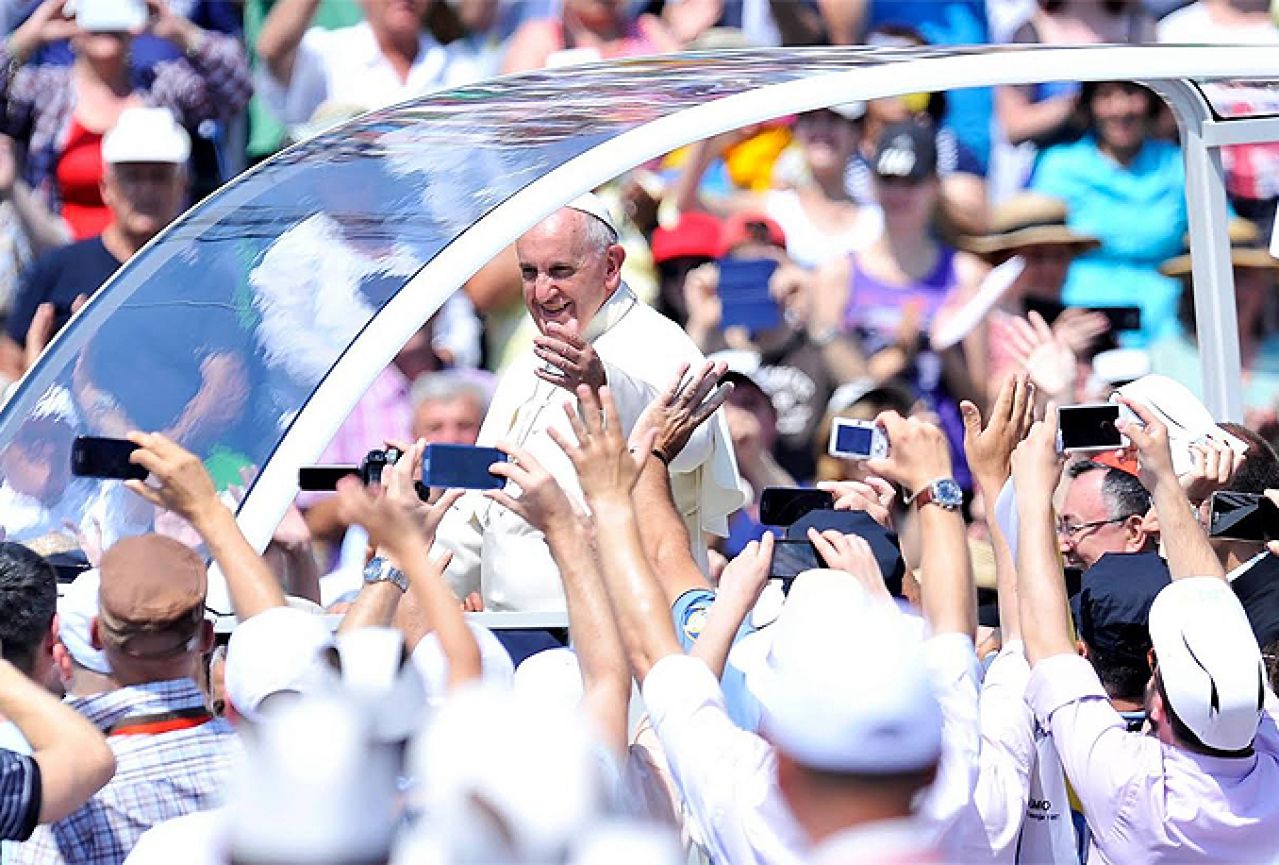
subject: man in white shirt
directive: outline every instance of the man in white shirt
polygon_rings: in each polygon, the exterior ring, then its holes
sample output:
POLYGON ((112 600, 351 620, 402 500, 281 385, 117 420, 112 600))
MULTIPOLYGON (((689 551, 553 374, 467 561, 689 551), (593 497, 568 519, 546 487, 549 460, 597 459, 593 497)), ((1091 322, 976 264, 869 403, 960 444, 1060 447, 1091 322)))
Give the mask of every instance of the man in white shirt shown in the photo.
MULTIPOLYGON (((571 501, 582 502, 568 459, 547 434, 550 429, 569 435, 566 407, 579 411, 573 389, 580 384, 610 387, 625 431, 629 431, 649 403, 669 385, 684 364, 697 369, 705 359, 681 328, 639 301, 620 276, 625 253, 602 201, 589 194, 576 199, 522 236, 517 243, 525 304, 539 332, 532 352, 513 363, 501 378, 476 443, 488 447, 504 441, 524 448, 563 483, 571 501)), ((455 554, 447 575, 458 598, 478 591, 489 610, 563 611, 565 603, 559 575, 542 535, 516 514, 473 492, 446 515, 436 538, 455 554)), ((727 518, 743 501, 729 435, 719 413, 696 431, 680 454, 667 461, 676 505, 688 528, 695 558, 705 565, 705 532, 727 535, 727 518)))
POLYGON ((1089 863, 1270 861, 1279 850, 1279 744, 1273 693, 1265 686, 1261 655, 1242 608, 1224 579, 1224 572, 1174 473, 1167 428, 1144 405, 1124 400, 1143 423, 1123 422, 1122 430, 1138 449, 1140 478, 1152 494, 1173 582, 1158 594, 1149 612, 1152 674, 1146 700, 1152 733, 1129 732, 1089 663, 1074 652, 1056 543, 1051 497, 1061 475, 1054 418, 1038 423, 1013 455, 1013 475, 1019 508, 1018 581, 1022 634, 1032 670, 1026 700, 1052 739, 1083 809, 1092 838, 1089 863))
POLYGON ((310 121, 318 108, 325 106, 348 113, 384 107, 447 86, 446 74, 450 59, 447 50, 423 29, 423 18, 432 0, 362 0, 366 20, 354 26, 332 30, 309 26, 321 0, 280 0, 271 10, 258 37, 257 50, 262 62, 255 86, 269 107, 286 126, 310 121))

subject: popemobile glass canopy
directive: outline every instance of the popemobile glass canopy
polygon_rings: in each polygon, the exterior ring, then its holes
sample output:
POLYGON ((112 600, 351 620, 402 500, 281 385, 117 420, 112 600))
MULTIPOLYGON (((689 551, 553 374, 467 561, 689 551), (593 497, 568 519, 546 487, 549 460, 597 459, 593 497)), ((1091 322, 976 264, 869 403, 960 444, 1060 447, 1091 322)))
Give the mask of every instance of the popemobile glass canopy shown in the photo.
POLYGON ((578 194, 682 145, 755 122, 848 101, 972 86, 1082 80, 1136 80, 1150 85, 1169 102, 1183 129, 1199 329, 1217 336, 1203 345, 1206 392, 1212 407, 1226 417, 1239 416, 1239 365, 1225 226, 1226 208, 1218 146, 1279 138, 1279 118, 1228 118, 1232 88, 1268 88, 1279 76, 1279 54, 1268 48, 1171 47, 945 49, 792 49, 713 52, 614 62, 496 79, 369 114, 281 153, 203 201, 132 259, 65 328, 0 412, 0 523, 9 538, 57 551, 152 529, 157 514, 114 482, 69 478, 69 448, 75 435, 119 436, 131 428, 166 431, 203 458, 221 485, 242 485, 238 516, 248 538, 261 549, 296 492, 297 468, 316 459, 375 376, 450 293, 524 230, 578 194))

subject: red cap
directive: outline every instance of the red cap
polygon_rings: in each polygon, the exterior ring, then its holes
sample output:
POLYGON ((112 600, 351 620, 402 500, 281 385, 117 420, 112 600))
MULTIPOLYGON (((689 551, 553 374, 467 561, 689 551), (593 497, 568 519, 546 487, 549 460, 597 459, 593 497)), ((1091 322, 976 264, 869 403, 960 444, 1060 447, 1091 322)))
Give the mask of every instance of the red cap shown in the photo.
POLYGON ((659 226, 654 230, 651 242, 651 250, 654 261, 659 264, 676 258, 687 257, 716 258, 719 252, 721 229, 721 221, 708 213, 690 211, 682 214, 679 222, 671 230, 659 226))
POLYGON ((737 246, 745 243, 758 242, 766 243, 785 249, 786 239, 783 230, 776 221, 761 213, 739 213, 731 216, 724 223, 720 238, 720 255, 727 255, 737 246))
POLYGON ((1129 474, 1135 477, 1139 476, 1138 461, 1135 449, 1131 449, 1105 451, 1100 453, 1091 455, 1093 461, 1129 474))

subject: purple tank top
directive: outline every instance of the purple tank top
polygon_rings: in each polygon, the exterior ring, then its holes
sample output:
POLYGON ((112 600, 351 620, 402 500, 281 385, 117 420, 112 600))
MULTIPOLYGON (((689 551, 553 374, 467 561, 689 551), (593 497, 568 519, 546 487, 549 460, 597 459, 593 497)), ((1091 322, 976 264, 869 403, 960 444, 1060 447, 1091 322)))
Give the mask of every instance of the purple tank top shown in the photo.
POLYGON ((956 398, 949 392, 942 377, 942 360, 926 344, 928 329, 935 315, 959 283, 954 264, 955 250, 943 246, 936 265, 926 277, 906 286, 891 286, 858 269, 854 254, 848 306, 844 314, 844 329, 859 336, 864 352, 869 356, 895 343, 905 306, 913 301, 922 304, 920 327, 922 344, 916 355, 914 365, 906 371, 905 376, 917 395, 938 417, 949 442, 956 478, 965 489, 970 489, 971 481, 963 451, 963 425, 956 398))

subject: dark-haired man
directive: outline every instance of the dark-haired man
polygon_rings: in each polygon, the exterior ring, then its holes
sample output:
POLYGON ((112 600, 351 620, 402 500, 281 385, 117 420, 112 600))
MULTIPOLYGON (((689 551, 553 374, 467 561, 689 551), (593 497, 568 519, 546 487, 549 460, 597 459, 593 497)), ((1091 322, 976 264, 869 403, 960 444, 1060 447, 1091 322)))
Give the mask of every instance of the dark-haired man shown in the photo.
POLYGON ((1157 539, 1148 531, 1145 517, 1150 507, 1150 497, 1138 478, 1122 470, 1088 459, 1071 465, 1066 471, 1069 481, 1062 501, 1058 529, 1060 550, 1068 565, 1086 569, 1091 568, 1105 553, 1136 553, 1155 549, 1157 539))

